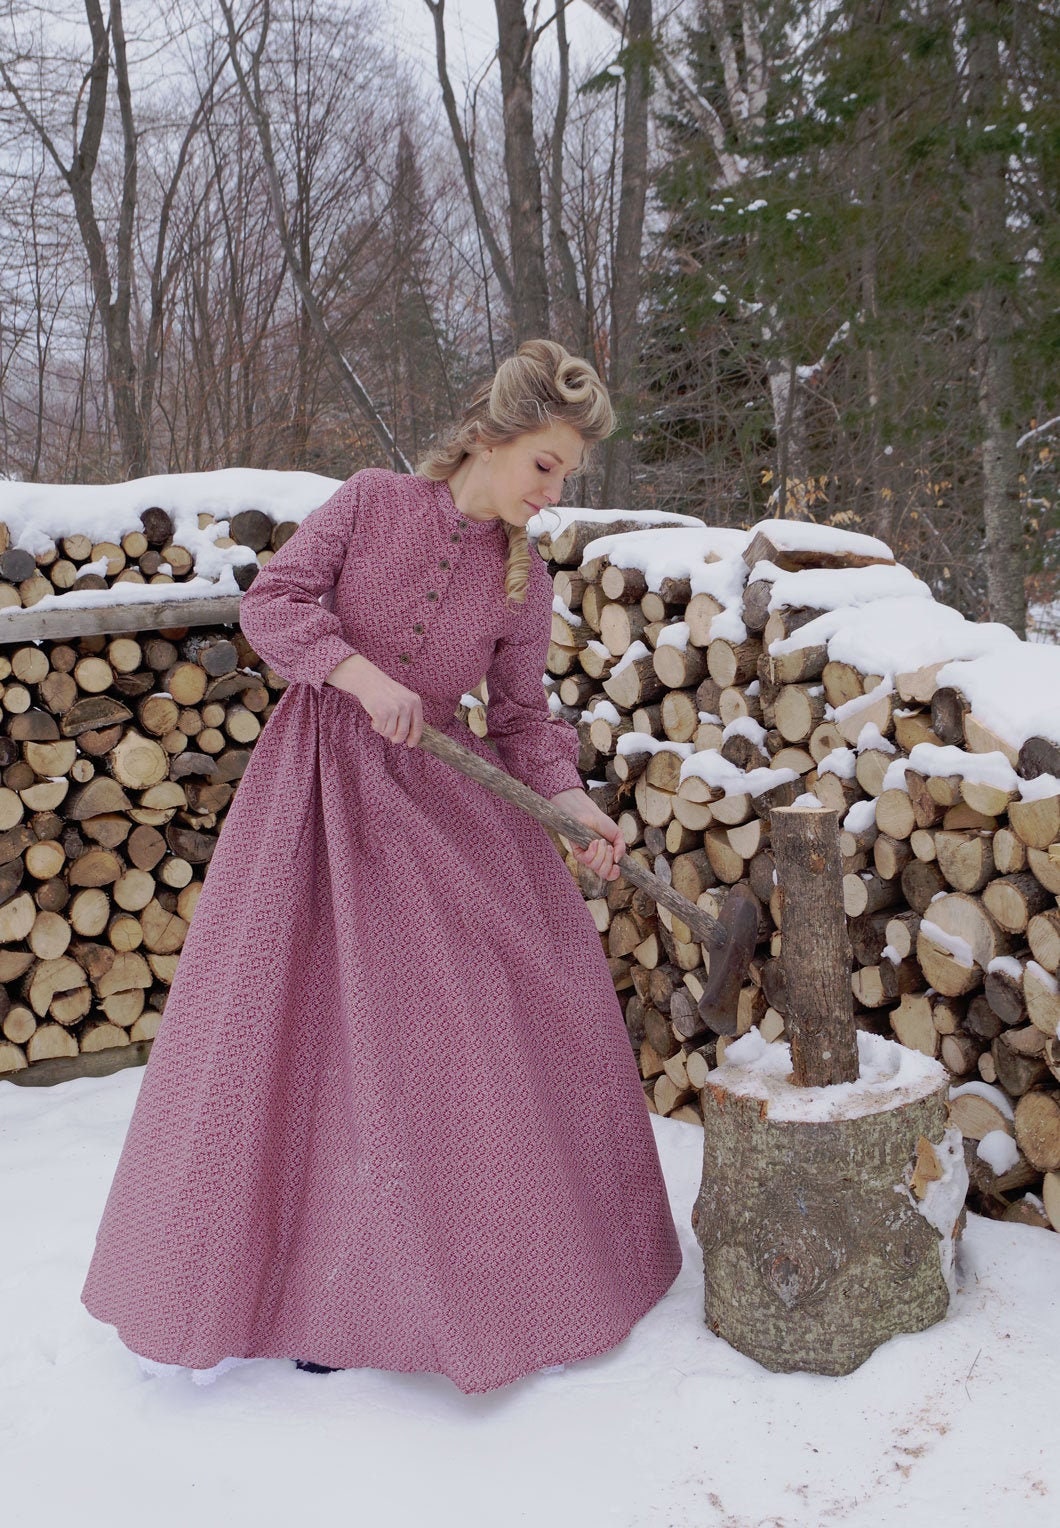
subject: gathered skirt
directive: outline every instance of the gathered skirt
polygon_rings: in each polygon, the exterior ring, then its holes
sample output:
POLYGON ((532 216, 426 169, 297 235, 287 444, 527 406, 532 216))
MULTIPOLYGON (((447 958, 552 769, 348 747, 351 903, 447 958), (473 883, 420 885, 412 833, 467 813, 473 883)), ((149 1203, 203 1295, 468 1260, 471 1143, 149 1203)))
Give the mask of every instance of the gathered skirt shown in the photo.
MULTIPOLYGON (((464 1392, 486 1391, 548 1365, 609 1350, 672 1285, 682 1261, 640 1078, 598 933, 578 888, 541 824, 426 752, 392 743, 373 730, 367 712, 343 690, 292 683, 275 706, 228 808, 191 922, 96 1238, 81 1299, 144 1358, 206 1370, 230 1357, 295 1357, 333 1366, 444 1373, 464 1392)), ((444 728, 489 759, 490 748, 452 718, 444 728)))

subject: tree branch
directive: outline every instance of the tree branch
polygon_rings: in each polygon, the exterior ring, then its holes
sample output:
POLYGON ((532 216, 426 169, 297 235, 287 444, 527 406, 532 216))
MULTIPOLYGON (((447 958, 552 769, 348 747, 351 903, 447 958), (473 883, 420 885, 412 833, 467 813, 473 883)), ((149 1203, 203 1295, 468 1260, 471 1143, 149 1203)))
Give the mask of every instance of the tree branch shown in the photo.
POLYGON ((354 369, 338 344, 316 298, 292 237, 285 211, 283 196, 271 134, 271 124, 262 94, 260 73, 270 22, 270 7, 267 0, 263 6, 260 34, 256 44, 250 51, 249 73, 242 65, 239 49, 242 38, 235 24, 232 0, 218 0, 227 30, 230 57, 239 87, 256 130, 262 152, 270 200, 279 238, 296 287, 315 331, 338 369, 343 382, 398 470, 411 473, 413 469, 354 369))

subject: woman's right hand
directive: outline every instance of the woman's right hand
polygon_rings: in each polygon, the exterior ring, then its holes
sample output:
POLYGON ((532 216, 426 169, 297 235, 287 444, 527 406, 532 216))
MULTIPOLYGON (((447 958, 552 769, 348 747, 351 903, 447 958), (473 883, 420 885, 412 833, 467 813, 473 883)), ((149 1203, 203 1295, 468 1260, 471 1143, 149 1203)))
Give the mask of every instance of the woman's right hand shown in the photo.
POLYGON ((328 681, 354 695, 371 717, 373 729, 392 741, 414 747, 419 744, 423 726, 422 701, 420 695, 397 682, 360 654, 343 661, 328 677, 328 681))

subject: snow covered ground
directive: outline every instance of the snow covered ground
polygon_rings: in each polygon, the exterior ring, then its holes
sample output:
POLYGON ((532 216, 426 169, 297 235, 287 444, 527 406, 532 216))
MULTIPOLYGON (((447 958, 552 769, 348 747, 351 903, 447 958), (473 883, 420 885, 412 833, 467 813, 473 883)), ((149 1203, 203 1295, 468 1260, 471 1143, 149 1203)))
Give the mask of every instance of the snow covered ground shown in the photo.
POLYGON ((147 1378, 110 1328, 97 1324, 78 1302, 96 1228, 143 1072, 137 1069, 40 1089, 0 1085, 0 1174, 4 1252, 0 1264, 0 1452, 4 1523, 11 1528, 108 1528, 321 1525, 457 1528, 807 1528, 949 1528, 953 1525, 1035 1528, 1060 1522, 1060 1459, 1055 1446, 1055 1399, 1060 1368, 1060 1235, 971 1218, 958 1262, 959 1291, 947 1320, 923 1334, 895 1338, 850 1377, 774 1376, 711 1335, 703 1323, 701 1261, 688 1219, 700 1174, 701 1133, 696 1126, 656 1117, 653 1122, 686 1255, 682 1274, 669 1293, 612 1352, 481 1396, 465 1396, 444 1378, 360 1370, 315 1377, 278 1360, 241 1364, 203 1388, 185 1372, 147 1378))

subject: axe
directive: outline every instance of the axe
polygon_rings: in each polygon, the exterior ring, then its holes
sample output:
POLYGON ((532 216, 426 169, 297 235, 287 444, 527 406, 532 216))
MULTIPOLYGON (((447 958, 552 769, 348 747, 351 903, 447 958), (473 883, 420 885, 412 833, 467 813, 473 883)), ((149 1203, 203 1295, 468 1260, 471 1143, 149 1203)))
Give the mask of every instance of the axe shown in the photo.
MULTIPOLYGON (((701 1018, 716 1034, 735 1033, 737 996, 757 941, 759 922, 758 903, 748 887, 730 887, 718 919, 711 916, 627 853, 616 861, 619 871, 630 883, 647 892, 657 904, 665 907, 686 924, 694 939, 710 951, 708 980, 698 1005, 701 1018)), ((581 847, 586 847, 600 835, 503 770, 434 726, 424 723, 418 745, 581 847)))

